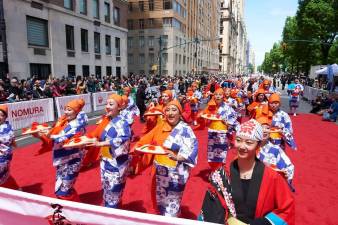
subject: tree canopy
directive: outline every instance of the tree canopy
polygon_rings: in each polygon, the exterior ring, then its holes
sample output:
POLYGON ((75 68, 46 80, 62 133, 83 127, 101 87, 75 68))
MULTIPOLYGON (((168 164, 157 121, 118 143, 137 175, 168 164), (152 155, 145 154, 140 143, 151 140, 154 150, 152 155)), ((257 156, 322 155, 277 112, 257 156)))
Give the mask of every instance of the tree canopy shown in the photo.
POLYGON ((328 64, 337 63, 338 55, 338 0, 299 0, 298 10, 295 16, 286 18, 285 24, 283 29, 282 38, 280 42, 274 44, 269 53, 266 53, 261 69, 267 73, 275 73, 279 71, 286 71, 292 73, 298 73, 302 72, 307 74, 311 65, 318 64, 328 64))

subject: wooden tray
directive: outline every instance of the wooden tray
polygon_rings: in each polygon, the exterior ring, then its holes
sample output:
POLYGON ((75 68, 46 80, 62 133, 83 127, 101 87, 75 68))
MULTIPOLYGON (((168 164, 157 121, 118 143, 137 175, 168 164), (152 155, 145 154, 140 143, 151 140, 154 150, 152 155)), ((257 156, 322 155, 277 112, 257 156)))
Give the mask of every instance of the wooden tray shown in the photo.
POLYGON ((86 136, 80 136, 82 137, 77 137, 72 139, 67 143, 62 146, 65 148, 71 148, 83 146, 93 143, 94 143, 98 140, 95 138, 89 138, 86 136))
POLYGON ((218 115, 212 114, 202 114, 201 117, 208 120, 218 121, 222 121, 222 120, 218 115))
POLYGON ((40 132, 44 130, 49 130, 51 127, 47 125, 48 126, 44 125, 36 125, 30 128, 24 129, 22 131, 22 135, 27 135, 36 133, 40 132))
POLYGON ((139 146, 141 147, 136 147, 135 150, 136 151, 143 153, 159 155, 165 155, 170 153, 167 151, 161 146, 146 144, 148 145, 139 146))
POLYGON ((163 115, 163 113, 159 111, 156 111, 152 112, 148 112, 143 115, 145 116, 156 116, 163 115))

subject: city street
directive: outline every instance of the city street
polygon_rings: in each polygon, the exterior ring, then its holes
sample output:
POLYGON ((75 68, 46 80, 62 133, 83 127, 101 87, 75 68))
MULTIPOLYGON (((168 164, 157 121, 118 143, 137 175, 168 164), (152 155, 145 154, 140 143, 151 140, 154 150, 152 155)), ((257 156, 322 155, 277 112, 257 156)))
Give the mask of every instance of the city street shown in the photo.
MULTIPOLYGON (((294 183, 296 190, 296 225, 311 224, 314 220, 323 221, 323 224, 335 224, 336 219, 335 212, 338 203, 336 187, 338 181, 334 177, 338 175, 335 164, 335 160, 338 156, 338 143, 337 139, 338 129, 336 124, 328 122, 323 122, 319 116, 307 114, 310 108, 309 103, 301 101, 300 114, 295 117, 291 116, 293 123, 298 151, 286 150, 295 165, 296 171, 294 183)), ((28 138, 19 144, 24 146, 15 150, 12 167, 12 171, 23 191, 54 197, 54 169, 51 164, 51 152, 36 156, 40 143, 33 144, 32 138, 28 138)), ((184 194, 182 206, 182 218, 196 219, 199 212, 207 184, 208 166, 206 160, 206 130, 196 132, 199 142, 199 154, 198 165, 193 171, 186 188, 190 190, 184 194)), ((154 213, 151 206, 150 193, 150 169, 141 175, 128 178, 122 201, 122 208, 129 210, 141 212, 154 213)), ((99 166, 96 162, 93 168, 85 170, 81 173, 75 186, 82 202, 91 204, 100 205, 102 200, 100 183, 99 166)), ((136 135, 142 130, 142 126, 137 119, 133 129, 136 135)), ((287 96, 283 95, 282 99, 283 109, 287 109, 287 96)), ((228 161, 232 159, 235 151, 232 151, 228 161)), ((90 126, 89 131, 94 127, 90 126)))

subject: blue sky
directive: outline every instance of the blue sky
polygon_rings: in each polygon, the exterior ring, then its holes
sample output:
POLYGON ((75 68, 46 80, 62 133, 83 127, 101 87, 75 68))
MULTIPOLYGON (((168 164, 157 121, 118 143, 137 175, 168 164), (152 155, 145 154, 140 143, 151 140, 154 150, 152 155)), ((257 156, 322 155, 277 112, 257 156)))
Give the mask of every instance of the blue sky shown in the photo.
POLYGON ((294 16, 297 10, 298 4, 298 0, 245 0, 245 19, 248 36, 255 53, 256 66, 260 66, 264 59, 264 54, 269 51, 272 47, 274 42, 281 40, 282 32, 284 26, 285 20, 287 16, 294 16))

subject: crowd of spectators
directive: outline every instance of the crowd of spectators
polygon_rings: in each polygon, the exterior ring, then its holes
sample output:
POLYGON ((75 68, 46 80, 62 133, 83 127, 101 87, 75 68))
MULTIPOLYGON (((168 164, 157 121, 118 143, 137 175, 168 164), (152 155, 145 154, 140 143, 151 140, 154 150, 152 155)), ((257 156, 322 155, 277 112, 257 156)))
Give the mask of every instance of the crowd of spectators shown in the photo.
MULTIPOLYGON (((93 93, 103 91, 121 91, 124 86, 135 87, 140 86, 144 91, 151 86, 158 86, 163 89, 169 82, 173 82, 175 85, 175 89, 178 89, 181 93, 185 93, 186 89, 194 80, 188 74, 184 76, 164 77, 155 76, 133 75, 126 77, 119 78, 115 76, 106 76, 99 78, 94 75, 86 76, 88 77, 78 76, 74 78, 64 77, 59 78, 50 75, 48 79, 40 79, 36 76, 21 80, 14 76, 7 75, 0 80, 0 103, 8 102, 12 102, 29 100, 64 96, 78 94, 93 93)), ((206 83, 207 81, 206 77, 200 76, 196 77, 206 83)))

